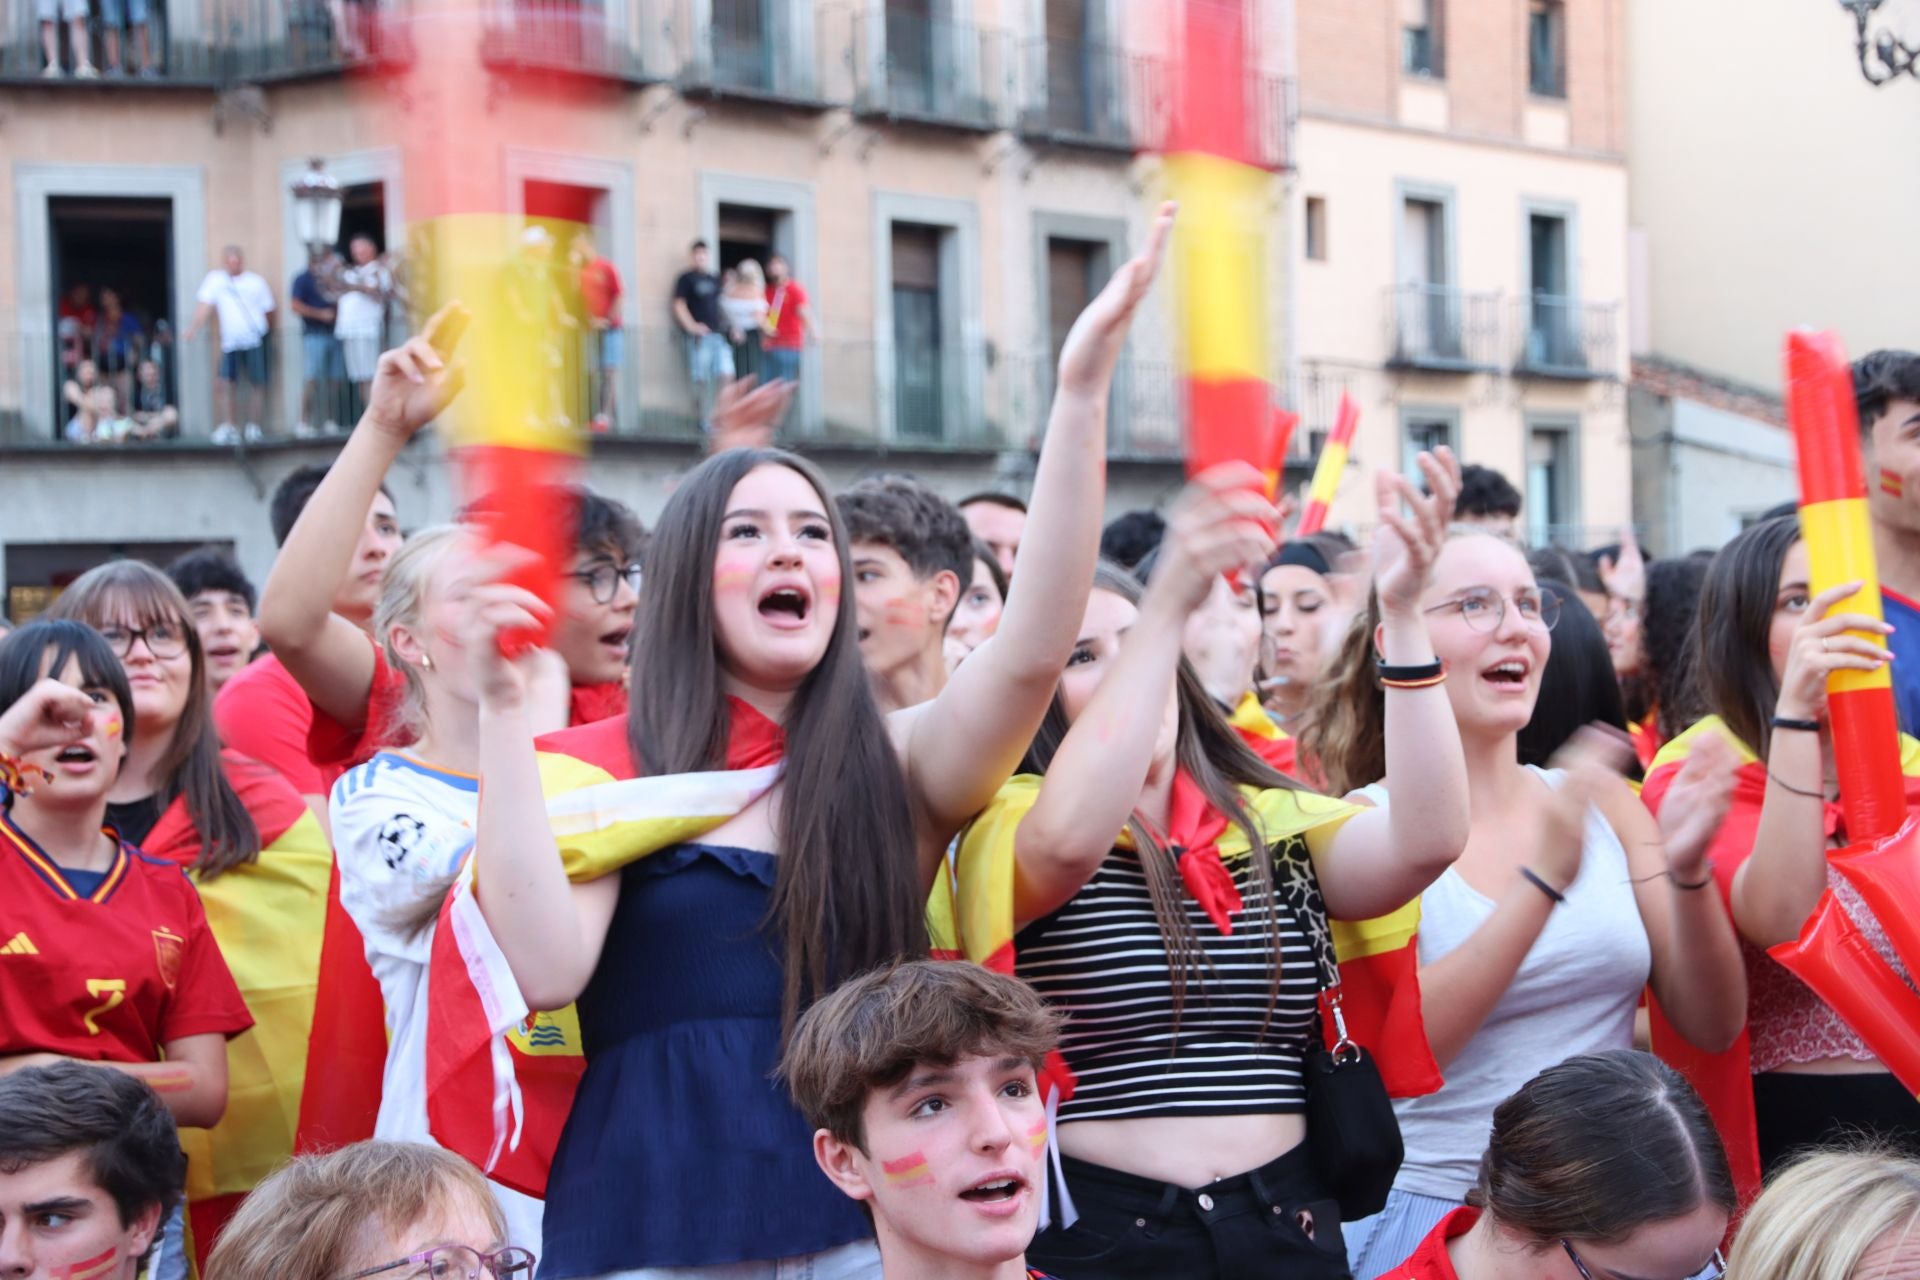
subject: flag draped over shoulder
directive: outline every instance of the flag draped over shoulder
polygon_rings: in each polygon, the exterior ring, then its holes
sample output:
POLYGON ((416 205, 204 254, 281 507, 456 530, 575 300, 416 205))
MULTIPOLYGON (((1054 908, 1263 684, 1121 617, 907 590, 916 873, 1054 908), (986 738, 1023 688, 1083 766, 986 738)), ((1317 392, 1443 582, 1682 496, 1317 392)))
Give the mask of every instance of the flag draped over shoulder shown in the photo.
MULTIPOLYGON (((1758 1194, 1761 1178, 1751 1074, 1751 1043, 1746 1028, 1727 1051, 1713 1055, 1695 1047, 1677 1032, 1649 993, 1653 1049, 1664 1060, 1685 1075, 1707 1105, 1723 1140, 1742 1206, 1758 1194)), ((1708 851, 1718 891, 1730 914, 1733 877, 1753 851, 1768 779, 1764 763, 1715 716, 1708 716, 1667 743, 1654 758, 1642 790, 1642 801, 1657 815, 1670 787, 1696 745, 1707 735, 1718 734, 1732 747, 1740 761, 1730 808, 1708 851)), ((1901 760, 1909 807, 1920 804, 1920 741, 1901 735, 1901 760)), ((1838 803, 1825 805, 1825 830, 1830 837, 1843 833, 1845 812, 1838 803)))
MULTIPOLYGON (((1417 947, 1418 898, 1393 913, 1367 921, 1332 921, 1346 1020, 1352 1038, 1372 1052, 1390 1093, 1401 1098, 1437 1091, 1443 1079, 1429 1047, 1420 1014, 1417 947)), ((1037 800, 1043 778, 1020 774, 1005 784, 991 805, 965 829, 940 872, 929 901, 928 922, 936 954, 971 960, 1009 975, 1015 971, 1015 833, 1037 800)), ((1269 844, 1341 823, 1357 811, 1353 805, 1308 791, 1242 789, 1249 808, 1269 844)), ((1250 846, 1238 826, 1229 823, 1216 841, 1220 858, 1228 862, 1248 856, 1250 846)), ((1118 843, 1129 848, 1132 840, 1123 831, 1118 843)))
MULTIPOLYGON (((379 991, 364 958, 359 935, 338 903, 338 878, 329 841, 301 796, 277 772, 236 752, 222 752, 222 769, 258 829, 262 847, 258 859, 211 878, 195 878, 211 931, 255 1020, 253 1028, 228 1042, 228 1103, 221 1122, 210 1129, 183 1128, 180 1139, 189 1159, 187 1189, 196 1245, 203 1254, 245 1194, 296 1151, 323 1149, 372 1136, 387 1043, 379 991)), ((191 867, 202 847, 182 798, 173 800, 141 846, 150 855, 191 867)))
POLYGON ((1280 728, 1252 692, 1247 692, 1227 718, 1228 722, 1252 750, 1275 769, 1291 776, 1296 775, 1296 742, 1280 728))
MULTIPOLYGON (((474 1162, 496 1181, 530 1195, 543 1197, 549 1168, 585 1062, 574 1008, 531 1014, 480 908, 471 863, 439 913, 430 962, 426 1081, 430 1128, 437 1142, 474 1162)), ((698 838, 742 811, 777 782, 785 743, 779 727, 737 699, 732 704, 732 727, 725 769, 648 778, 635 776, 625 715, 559 732, 540 739, 538 758, 551 827, 567 874, 575 883, 597 879, 654 852, 698 838)))

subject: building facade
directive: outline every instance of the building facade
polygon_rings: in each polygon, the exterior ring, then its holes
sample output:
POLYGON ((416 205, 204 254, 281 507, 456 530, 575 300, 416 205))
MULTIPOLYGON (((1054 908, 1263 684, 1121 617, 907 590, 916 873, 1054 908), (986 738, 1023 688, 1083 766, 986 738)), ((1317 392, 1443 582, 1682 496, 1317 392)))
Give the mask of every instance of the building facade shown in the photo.
MULTIPOLYGON (((467 10, 429 0, 379 7, 357 0, 155 0, 149 76, 139 75, 137 31, 124 31, 111 52, 95 15, 82 42, 94 68, 118 52, 123 75, 82 78, 64 25, 61 77, 45 78, 30 5, 0 35, 0 113, 10 143, 0 176, 0 537, 20 605, 114 552, 225 541, 257 577, 273 556, 261 497, 292 466, 329 457, 337 440, 294 438, 294 426, 352 421, 353 388, 334 376, 309 405, 301 327, 287 311, 288 287, 307 261, 291 188, 315 159, 344 190, 339 245, 364 234, 405 274, 412 153, 437 128, 495 137, 507 212, 585 224, 621 277, 624 348, 609 431, 595 438, 591 480, 651 518, 700 448, 697 404, 668 300, 694 238, 710 242, 717 270, 781 253, 809 294, 820 339, 807 347, 787 437, 843 475, 910 466, 955 494, 996 484, 1019 489, 1043 426, 1054 360, 1074 315, 1141 241, 1160 183, 1152 150, 1167 118, 1165 38, 1124 0, 524 0, 467 10), (76 367, 73 286, 115 290, 182 417, 179 440, 149 445, 76 445, 61 438, 73 411, 60 394, 76 367), (214 446, 216 340, 187 333, 201 282, 231 243, 268 282, 278 302, 260 440, 214 446), (412 80, 422 41, 469 39, 472 70, 455 102, 438 101, 412 80)), ((1177 485, 1180 438, 1166 290, 1137 324, 1113 408, 1113 506, 1150 504, 1177 485)), ((1284 0, 1258 0, 1246 92, 1272 182, 1275 228, 1266 278, 1285 279, 1293 109, 1284 0)), ((446 517, 454 501, 431 443, 398 479, 408 524, 446 517)), ((582 422, 601 405, 600 387, 583 378, 575 415, 582 422)), ((101 375, 131 391, 130 358, 120 351, 101 375)), ((1286 292, 1271 290, 1271 331, 1286 333, 1286 292)), ((387 340, 404 336, 405 307, 389 311, 387 340)))
POLYGON ((1311 432, 1325 432, 1343 393, 1359 404, 1359 430, 1333 521, 1360 524, 1370 521, 1372 467, 1409 468, 1416 452, 1441 443, 1506 475, 1525 495, 1523 531, 1530 541, 1584 547, 1612 542, 1630 514, 1630 467, 1626 420, 1627 199, 1622 0, 1298 0, 1299 162, 1294 197, 1293 384, 1311 432))

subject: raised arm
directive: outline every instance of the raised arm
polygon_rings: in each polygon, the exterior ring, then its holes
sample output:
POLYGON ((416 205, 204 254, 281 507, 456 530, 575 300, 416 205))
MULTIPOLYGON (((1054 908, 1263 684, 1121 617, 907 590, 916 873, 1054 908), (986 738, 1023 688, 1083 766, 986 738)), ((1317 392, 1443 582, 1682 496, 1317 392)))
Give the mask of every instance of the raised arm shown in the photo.
MULTIPOLYGON (((1346 822, 1337 833, 1328 856, 1317 868, 1328 912, 1341 919, 1363 919, 1393 911, 1416 896, 1457 858, 1467 842, 1470 822, 1467 773, 1458 731, 1444 686, 1384 691, 1385 781, 1393 801, 1384 809, 1369 809, 1346 822)), ((1392 665, 1426 665, 1436 660, 1420 602, 1447 533, 1460 483, 1460 468, 1450 449, 1418 457, 1431 496, 1422 494, 1402 476, 1382 471, 1375 478, 1379 509, 1372 558, 1382 621, 1375 642, 1383 662, 1392 665), (1403 501, 1410 515, 1399 513, 1403 501)))
POLYGON ((1173 219, 1173 206, 1160 210, 1143 253, 1122 266, 1074 324, 1062 351, 1057 388, 1037 468, 1020 561, 997 632, 969 656, 935 700, 891 716, 926 850, 937 851, 958 828, 986 805, 1014 768, 1038 727, 1077 636, 1097 557, 1105 482, 1108 404, 1112 380, 1135 311, 1154 280, 1173 219))
POLYGON ((1659 824, 1624 783, 1617 780, 1601 794, 1599 805, 1625 850, 1637 905, 1649 940, 1652 959, 1650 986, 1664 1013, 1687 1041, 1708 1052, 1722 1052, 1734 1044, 1747 1018, 1747 987, 1745 969, 1733 924, 1722 905, 1706 853, 1729 808, 1738 761, 1723 738, 1705 735, 1682 767, 1662 803, 1659 824))
POLYGON ((349 727, 364 722, 374 671, 373 652, 362 630, 332 611, 333 600, 352 563, 354 549, 388 468, 408 441, 449 403, 464 381, 460 366, 447 363, 455 333, 462 324, 450 306, 431 319, 422 335, 380 356, 366 411, 295 524, 274 564, 260 599, 260 633, 319 710, 349 727), (436 338, 447 342, 449 353, 435 349, 436 338))
POLYGON ((1050 913, 1071 898, 1099 868, 1148 785, 1154 752, 1174 690, 1186 620, 1206 598, 1213 579, 1224 572, 1264 563, 1273 547, 1274 508, 1259 495, 1260 476, 1244 463, 1215 468, 1188 489, 1168 526, 1163 555, 1117 654, 1101 652, 1084 638, 1086 662, 1107 664, 1094 693, 1053 757, 1034 806, 1021 822, 1015 838, 1015 916, 1021 925, 1050 913))
MULTIPOLYGON (((1826 784, 1823 733, 1777 728, 1772 732, 1763 805, 1752 853, 1734 877, 1731 899, 1734 921, 1740 933, 1757 946, 1767 947, 1796 938, 1827 887, 1827 845, 1823 806, 1826 784)), ((1793 635, 1775 713, 1783 719, 1827 721, 1826 687, 1829 675, 1840 670, 1876 671, 1890 659, 1887 649, 1847 632, 1890 633, 1891 626, 1865 615, 1828 612, 1862 585, 1856 582, 1834 585, 1812 599, 1793 635)))

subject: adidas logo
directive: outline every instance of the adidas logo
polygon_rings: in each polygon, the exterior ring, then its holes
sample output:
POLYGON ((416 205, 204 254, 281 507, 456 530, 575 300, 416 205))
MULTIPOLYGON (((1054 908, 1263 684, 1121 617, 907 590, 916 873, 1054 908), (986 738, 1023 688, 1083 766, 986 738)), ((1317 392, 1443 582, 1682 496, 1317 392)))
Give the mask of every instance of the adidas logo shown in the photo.
POLYGON ((0 947, 0 955, 38 955, 39 951, 24 931, 20 931, 0 947))

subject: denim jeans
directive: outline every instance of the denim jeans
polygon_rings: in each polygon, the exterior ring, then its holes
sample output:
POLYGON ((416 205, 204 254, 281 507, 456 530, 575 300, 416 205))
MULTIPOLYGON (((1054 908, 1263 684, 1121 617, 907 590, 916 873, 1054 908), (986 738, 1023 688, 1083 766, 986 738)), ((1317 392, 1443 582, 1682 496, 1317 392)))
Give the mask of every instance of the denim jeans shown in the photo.
POLYGON ((877 1245, 873 1241, 864 1240, 812 1254, 784 1259, 701 1266, 647 1268, 608 1273, 597 1280, 881 1280, 882 1273, 877 1245))
POLYGON ((768 380, 783 379, 796 382, 799 377, 802 351, 797 348, 784 348, 762 347, 764 377, 768 380))
POLYGON ((725 335, 716 331, 689 337, 688 353, 690 378, 697 385, 703 385, 734 376, 732 349, 725 335))

